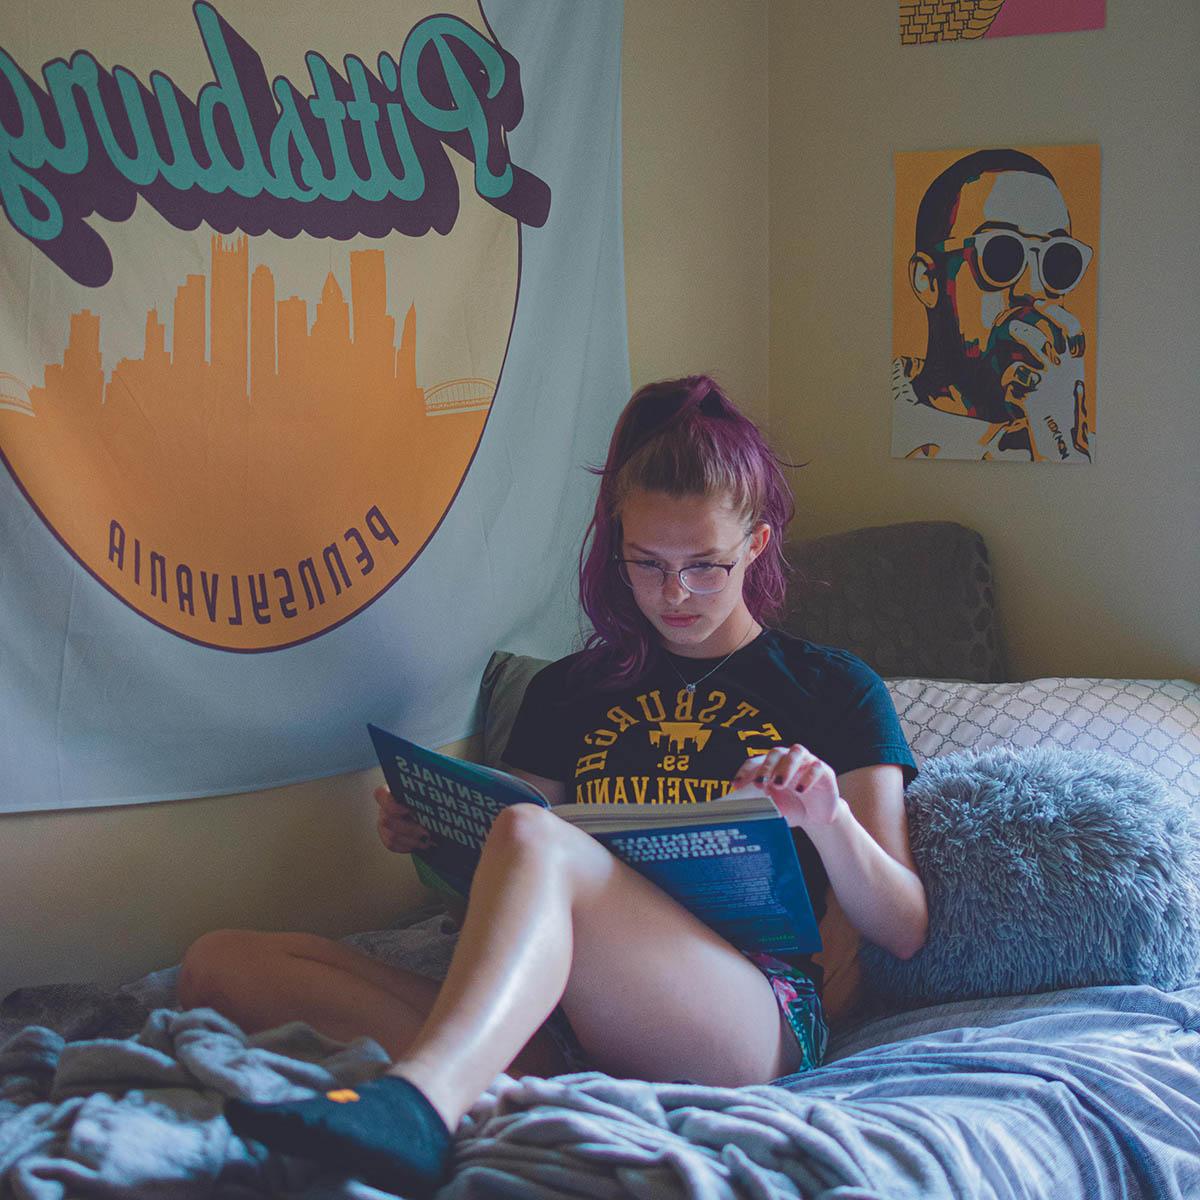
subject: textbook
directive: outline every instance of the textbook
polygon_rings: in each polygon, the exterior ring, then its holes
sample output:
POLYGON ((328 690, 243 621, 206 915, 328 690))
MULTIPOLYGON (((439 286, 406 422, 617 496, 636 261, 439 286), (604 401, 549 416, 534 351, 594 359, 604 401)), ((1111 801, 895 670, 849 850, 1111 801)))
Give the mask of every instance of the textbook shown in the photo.
MULTIPOLYGON (((739 949, 777 954, 808 954, 822 949, 818 926, 789 827, 770 798, 757 788, 741 788, 708 802, 671 804, 581 803, 552 806, 552 812, 596 838, 616 856, 654 883, 739 949)), ((490 825, 500 810, 520 802, 551 808, 544 796, 530 784, 507 773, 444 755, 370 725, 367 725, 387 783, 394 797, 409 806, 435 841, 432 847, 413 853, 419 876, 429 886, 465 898, 490 825)))

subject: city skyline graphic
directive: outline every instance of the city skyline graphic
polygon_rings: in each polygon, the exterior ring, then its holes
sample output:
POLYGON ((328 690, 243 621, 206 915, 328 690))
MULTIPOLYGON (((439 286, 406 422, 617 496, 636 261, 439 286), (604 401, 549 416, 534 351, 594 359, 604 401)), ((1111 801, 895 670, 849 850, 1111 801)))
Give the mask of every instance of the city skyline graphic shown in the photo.
POLYGON ((310 320, 308 298, 277 295, 275 275, 266 261, 251 266, 250 238, 211 236, 209 273, 188 275, 176 289, 168 321, 154 306, 146 310, 142 353, 106 367, 101 350, 101 318, 86 307, 73 313, 61 361, 45 364, 43 383, 26 387, 7 376, 0 412, 0 451, 21 489, 62 543, 99 581, 149 619, 193 641, 233 650, 270 650, 315 636, 353 615, 394 581, 427 542, 456 494, 481 438, 496 383, 473 369, 425 389, 418 380, 416 303, 409 303, 399 318, 389 310, 387 260, 383 249, 349 251, 350 298, 330 270, 310 320))

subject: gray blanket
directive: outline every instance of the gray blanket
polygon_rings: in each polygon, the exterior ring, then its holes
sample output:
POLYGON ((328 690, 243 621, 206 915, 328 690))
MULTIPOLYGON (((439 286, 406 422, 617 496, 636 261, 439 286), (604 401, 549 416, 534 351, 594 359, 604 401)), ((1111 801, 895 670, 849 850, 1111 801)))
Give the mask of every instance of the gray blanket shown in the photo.
MULTIPOLYGON (((515 1080, 501 1075, 456 1133, 456 1170, 440 1197, 450 1200, 484 1197, 809 1198, 848 1200, 924 1198, 1154 1200, 1200 1196, 1200 986, 1171 994, 1144 987, 1095 988, 926 1009, 873 1022, 836 1040, 827 1067, 768 1086, 734 1090, 616 1080, 597 1074, 515 1080)), ((343 1047, 298 1024, 250 1037, 212 1012, 159 1009, 132 1039, 89 1037, 70 1042, 43 1027, 29 1026, 0 1048, 0 1196, 32 1200, 66 1197, 380 1197, 375 1191, 234 1138, 219 1113, 225 1096, 272 1099, 363 1080, 381 1071, 386 1055, 367 1038, 343 1047)))

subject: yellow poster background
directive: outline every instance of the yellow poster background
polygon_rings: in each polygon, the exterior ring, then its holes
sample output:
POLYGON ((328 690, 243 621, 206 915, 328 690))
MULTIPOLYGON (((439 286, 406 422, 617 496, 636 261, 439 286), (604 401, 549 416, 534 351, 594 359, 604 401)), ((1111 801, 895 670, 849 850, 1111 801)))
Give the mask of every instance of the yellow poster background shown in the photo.
MULTIPOLYGON (((1096 366, 1100 215, 1100 146, 1078 144, 1053 146, 1005 145, 1035 158, 1051 172, 1067 204, 1071 222, 1070 234, 1094 249, 1093 259, 1079 284, 1069 294, 1065 304, 1081 322, 1086 334, 1084 362, 1086 388, 1091 400, 1091 429, 1096 431, 1096 366)), ((915 296, 909 282, 909 261, 914 251, 917 210, 931 182, 951 164, 987 146, 982 145, 958 149, 896 153, 894 162, 896 188, 893 263, 893 359, 903 355, 922 358, 926 357, 927 332, 926 309, 915 296)))

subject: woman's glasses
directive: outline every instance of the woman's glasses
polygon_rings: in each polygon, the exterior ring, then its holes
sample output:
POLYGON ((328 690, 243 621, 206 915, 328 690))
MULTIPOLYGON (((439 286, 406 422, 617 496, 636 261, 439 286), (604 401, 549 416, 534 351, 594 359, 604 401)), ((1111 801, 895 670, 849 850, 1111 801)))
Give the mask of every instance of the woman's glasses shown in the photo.
POLYGON ((1089 246, 1069 236, 1059 235, 1046 238, 1032 238, 1010 230, 987 230, 959 240, 943 242, 936 249, 946 254, 971 248, 972 252, 967 258, 981 287, 991 290, 1001 290, 1014 286, 1028 266, 1032 264, 1045 289, 1058 295, 1066 294, 1078 284, 1090 263, 1093 253, 1089 246))
POLYGON ((742 559, 740 554, 732 563, 698 563, 676 570, 670 569, 653 560, 614 557, 619 576, 626 585, 639 592, 660 591, 671 577, 677 578, 684 589, 693 594, 706 595, 718 593, 726 587, 732 571, 742 559))

